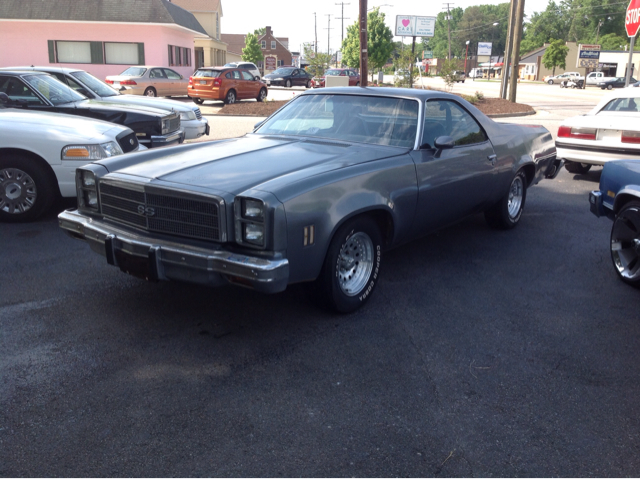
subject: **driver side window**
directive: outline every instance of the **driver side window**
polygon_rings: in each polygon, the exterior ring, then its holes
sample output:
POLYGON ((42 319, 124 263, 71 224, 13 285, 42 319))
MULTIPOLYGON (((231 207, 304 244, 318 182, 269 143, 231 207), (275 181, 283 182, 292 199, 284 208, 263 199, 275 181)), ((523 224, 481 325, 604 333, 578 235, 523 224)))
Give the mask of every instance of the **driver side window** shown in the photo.
POLYGON ((485 142, 488 139, 484 131, 474 118, 470 114, 454 101, 446 100, 433 100, 426 103, 423 135, 422 144, 433 148, 435 139, 441 136, 449 136, 453 138, 456 146, 466 145, 485 142))
POLYGON ((0 77, 0 92, 6 93, 10 99, 15 101, 19 100, 23 100, 32 105, 42 105, 44 104, 33 91, 18 79, 11 77, 0 77))

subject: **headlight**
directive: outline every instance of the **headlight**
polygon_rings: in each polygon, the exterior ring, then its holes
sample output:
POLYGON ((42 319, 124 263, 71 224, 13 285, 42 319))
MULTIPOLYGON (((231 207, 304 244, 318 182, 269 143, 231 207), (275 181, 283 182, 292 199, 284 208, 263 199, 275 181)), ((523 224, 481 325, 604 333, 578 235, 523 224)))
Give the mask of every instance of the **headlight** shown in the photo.
POLYGON ((100 145, 104 151, 107 158, 123 154, 123 152, 117 142, 112 141, 110 142, 104 143, 100 145))
POLYGON ((184 111, 180 112, 180 117, 181 121, 194 120, 196 119, 196 116, 194 111, 188 110, 190 111, 184 111))
POLYGON ((95 174, 91 171, 78 168, 76 171, 76 183, 78 207, 79 209, 90 210, 97 212, 99 209, 99 205, 96 179, 95 174))
POLYGON ((119 155, 123 153, 120 147, 117 143, 113 141, 97 145, 70 145, 63 148, 61 154, 62 160, 84 160, 88 161, 97 160, 119 155))
POLYGON ((281 81, 284 79, 282 78, 274 78, 272 80, 277 81, 281 81))
POLYGON ((242 199, 242 218, 250 219, 258 221, 262 221, 264 217, 264 204, 260 201, 252 199, 242 199))
POLYGON ((243 241, 248 243, 261 246, 264 245, 264 225, 249 223, 245 223, 243 230, 243 241))

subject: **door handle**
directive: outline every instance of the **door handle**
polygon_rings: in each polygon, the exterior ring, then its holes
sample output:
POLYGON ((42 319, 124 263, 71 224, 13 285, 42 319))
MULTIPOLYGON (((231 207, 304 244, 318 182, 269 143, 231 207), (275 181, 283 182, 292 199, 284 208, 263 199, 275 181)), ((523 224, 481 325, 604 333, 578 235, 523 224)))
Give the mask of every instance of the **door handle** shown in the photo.
POLYGON ((493 155, 490 155, 486 158, 491 162, 492 166, 493 164, 494 166, 497 159, 497 155, 495 154, 491 154, 493 155))

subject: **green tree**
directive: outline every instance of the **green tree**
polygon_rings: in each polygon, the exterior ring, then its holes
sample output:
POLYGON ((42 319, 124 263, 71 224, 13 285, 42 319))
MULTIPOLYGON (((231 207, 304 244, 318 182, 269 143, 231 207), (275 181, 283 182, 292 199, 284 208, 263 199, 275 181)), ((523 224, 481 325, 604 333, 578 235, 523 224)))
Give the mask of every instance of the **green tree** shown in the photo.
POLYGON ((266 34, 266 27, 262 27, 254 30, 254 34, 258 37, 262 36, 262 35, 266 34))
POLYGON ((245 46, 242 50, 242 60, 256 64, 264 59, 262 51, 258 42, 257 35, 251 33, 247 33, 245 41, 245 46))
POLYGON ((449 90, 451 90, 453 86, 454 81, 456 80, 456 76, 454 72, 457 68, 457 61, 453 60, 445 60, 441 68, 440 73, 441 78, 444 80, 449 90))
MULTIPOLYGON (((380 12, 377 6, 367 15, 367 35, 368 65, 369 69, 372 74, 374 69, 381 69, 389 60, 394 49, 393 40, 393 33, 390 28, 385 25, 385 14, 380 12)), ((344 40, 342 46, 342 62, 352 68, 360 68, 360 41, 359 22, 357 21, 347 28, 347 35, 344 40)))
POLYGON ((610 33, 602 36, 599 40, 602 50, 624 50, 625 46, 629 45, 629 38, 620 36, 614 33, 610 33))
POLYGON ((393 62, 395 70, 394 81, 394 85, 397 87, 402 87, 411 88, 413 84, 418 78, 418 72, 417 68, 413 68, 413 78, 411 75, 411 65, 414 63, 415 59, 410 49, 406 49, 398 53, 393 62))
POLYGON ((328 68, 331 57, 329 54, 319 52, 316 54, 313 47, 307 44, 308 45, 304 45, 304 55, 305 59, 309 62, 309 66, 306 67, 306 71, 315 77, 321 77, 324 73, 326 68, 328 68))
POLYGON ((542 58, 542 62, 545 68, 553 68, 552 75, 555 75, 555 68, 559 67, 565 70, 566 66, 566 57, 570 49, 565 45, 565 41, 561 40, 552 40, 550 46, 546 50, 542 58))

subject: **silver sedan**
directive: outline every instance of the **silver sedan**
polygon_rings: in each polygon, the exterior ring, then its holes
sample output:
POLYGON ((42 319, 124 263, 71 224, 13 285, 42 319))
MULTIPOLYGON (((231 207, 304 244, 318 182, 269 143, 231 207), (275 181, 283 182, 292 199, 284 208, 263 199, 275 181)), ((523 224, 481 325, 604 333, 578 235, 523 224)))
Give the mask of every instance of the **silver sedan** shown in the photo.
POLYGON ((128 68, 119 75, 115 75, 107 76, 105 82, 124 94, 143 95, 153 97, 160 96, 187 95, 188 80, 174 70, 165 67, 149 66, 135 66, 128 68))

